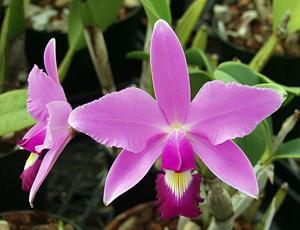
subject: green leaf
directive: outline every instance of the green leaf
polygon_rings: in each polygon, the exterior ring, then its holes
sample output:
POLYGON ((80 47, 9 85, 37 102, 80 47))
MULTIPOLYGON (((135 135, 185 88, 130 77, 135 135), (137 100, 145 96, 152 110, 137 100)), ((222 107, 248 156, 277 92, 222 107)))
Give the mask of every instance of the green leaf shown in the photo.
POLYGON ((296 96, 300 96, 300 87, 294 87, 288 86, 281 84, 278 83, 263 75, 259 73, 257 73, 258 78, 259 77, 262 82, 275 84, 283 88, 289 93, 296 96))
POLYGON ((228 82, 236 82, 252 86, 261 83, 259 78, 256 72, 254 71, 246 65, 241 63, 229 61, 230 62, 225 62, 219 65, 215 71, 214 72, 215 79, 223 81, 227 83, 228 82))
POLYGON ((181 18, 179 20, 176 27, 175 31, 183 47, 185 47, 196 24, 198 19, 202 12, 206 3, 206 0, 195 0, 189 7, 185 12, 181 18))
POLYGON ((193 40, 192 45, 191 47, 193 48, 197 48, 203 51, 205 51, 207 43, 208 36, 207 31, 207 30, 206 26, 203 25, 197 32, 193 40))
POLYGON ((157 20, 162 19, 163 19, 168 22, 168 24, 172 25, 172 20, 170 6, 169 0, 141 0, 141 2, 143 6, 147 16, 149 22, 152 28, 153 26, 157 20))
POLYGON ((259 223, 256 225, 255 230, 269 230, 271 226, 273 220, 276 213, 279 209, 283 203, 286 197, 288 189, 288 185, 287 183, 283 183, 276 193, 271 202, 265 213, 263 215, 259 223))
POLYGON ((147 60, 149 60, 150 56, 149 53, 148 53, 144 51, 139 50, 135 50, 135 51, 128 52, 126 55, 126 58, 129 59, 147 60))
POLYGON ((85 40, 84 36, 83 25, 81 17, 81 3, 76 0, 70 2, 70 12, 68 20, 68 41, 69 45, 68 50, 64 57, 63 61, 60 64, 58 69, 60 81, 63 81, 67 73, 72 61, 75 52, 81 49, 85 46, 85 40))
POLYGON ((68 20, 68 37, 69 47, 70 47, 76 51, 80 50, 81 49, 85 46, 85 41, 83 31, 83 25, 81 17, 81 4, 77 1, 71 1, 70 6, 70 12, 68 20))
POLYGON ((295 97, 295 95, 291 94, 288 93, 286 98, 283 103, 281 107, 284 107, 290 103, 295 97))
POLYGON ((300 87, 293 87, 282 85, 255 71, 246 65, 241 63, 229 61, 230 62, 225 62, 219 65, 214 72, 215 79, 220 80, 224 82, 236 82, 252 86, 257 85, 263 83, 269 83, 261 86, 272 88, 277 91, 285 98, 287 98, 286 92, 291 95, 300 96, 300 87))
POLYGON ((261 88, 268 88, 273 90, 277 92, 283 99, 283 101, 285 101, 288 95, 287 91, 284 88, 277 84, 267 83, 263 83, 265 84, 259 84, 254 86, 261 88))
POLYGON ((194 98, 202 86, 207 82, 213 80, 209 77, 208 73, 198 68, 198 66, 189 66, 188 71, 189 69, 189 74, 191 90, 191 97, 194 98))
POLYGON ((300 22, 299 18, 300 10, 300 1, 298 0, 273 0, 273 30, 275 31, 282 21, 282 18, 288 13, 290 14, 290 18, 289 20, 287 29, 289 34, 293 33, 300 29, 300 22))
POLYGON ((236 138, 235 141, 241 148, 246 154, 250 160, 252 164, 253 165, 254 165, 260 160, 264 153, 270 150, 271 146, 271 141, 272 141, 268 127, 266 124, 267 121, 263 121, 263 122, 259 124, 253 132, 246 136, 242 138, 236 138))
POLYGON ((185 51, 185 55, 187 60, 187 62, 189 65, 193 65, 198 66, 201 70, 201 68, 205 68, 208 73, 208 75, 212 77, 213 75, 213 68, 205 53, 201 50, 197 48, 190 48, 185 51))
POLYGON ((300 138, 297 138, 287 142, 280 145, 276 153, 272 156, 272 160, 286 159, 289 158, 300 158, 300 138))
POLYGON ((26 109, 27 90, 22 89, 18 90, 14 90, 0 95, 0 136, 2 136, 22 129, 30 126, 34 124, 35 120, 30 116, 26 109))
POLYGON ((280 41, 280 39, 276 32, 273 32, 269 38, 265 41, 263 45, 260 49, 255 55, 250 62, 249 65, 250 68, 257 72, 261 72, 264 67, 272 56, 274 51, 276 47, 280 41))
MULTIPOLYGON (((122 4, 123 0, 87 0, 83 3, 81 3, 81 10, 83 22, 84 26, 95 26, 99 27, 102 31, 105 31, 112 23, 116 21, 116 19, 117 13, 122 4)), ((80 0, 75 0, 78 1, 80 0)))
POLYGON ((25 14, 24 9, 23 0, 11 0, 7 9, 6 12, 1 29, 0 44, 0 91, 3 90, 3 86, 6 72, 6 67, 7 59, 6 61, 7 56, 7 52, 14 39, 19 35, 25 30, 25 14))

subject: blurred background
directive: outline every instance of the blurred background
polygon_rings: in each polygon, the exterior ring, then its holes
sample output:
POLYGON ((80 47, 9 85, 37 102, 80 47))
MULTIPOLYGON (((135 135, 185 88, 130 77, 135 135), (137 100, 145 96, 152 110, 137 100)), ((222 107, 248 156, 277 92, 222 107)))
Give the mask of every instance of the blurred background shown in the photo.
MULTIPOLYGON (((56 51, 60 78, 68 100, 73 108, 103 96, 105 87, 99 78, 99 74, 88 42, 93 40, 91 29, 100 28, 100 34, 104 39, 114 84, 113 87, 119 90, 132 85, 137 85, 143 88, 149 88, 147 63, 149 40, 154 12, 147 1, 131 0, 98 0, 103 3, 98 8, 92 9, 87 7, 89 1, 70 0, 0 0, 0 15, 1 33, 0 46, 1 58, 0 89, 2 93, 25 88, 27 84, 27 76, 34 63, 43 68, 43 51, 50 38, 56 38, 56 51), (91 15, 93 10, 95 17, 91 19, 83 15, 91 15)), ((83 135, 77 135, 66 148, 37 194, 33 210, 28 204, 28 193, 22 191, 20 176, 29 153, 20 149, 15 145, 33 123, 25 112, 25 94, 21 94, 23 102, 18 109, 19 113, 7 114, 0 109, 0 119, 10 116, 14 117, 12 127, 0 122, 0 216, 13 221, 18 218, 8 212, 18 210, 32 210, 56 215, 66 223, 73 223, 80 228, 88 230, 103 229, 115 216, 140 203, 155 200, 155 172, 150 172, 138 185, 106 207, 102 202, 104 181, 108 170, 112 163, 117 150, 109 150, 83 135)), ((244 63, 249 63, 253 57, 268 40, 273 31, 272 22, 272 1, 230 0, 211 0, 207 1, 189 0, 170 0, 170 14, 166 16, 171 22, 176 32, 189 34, 180 38, 185 47, 200 47, 213 65, 227 61, 238 60, 244 63), (179 23, 185 20, 191 24, 179 23)), ((285 160, 276 162, 274 184, 267 186, 261 210, 265 210, 283 181, 290 183, 286 199, 276 216, 273 229, 298 229, 298 222, 300 203, 300 165, 298 160, 293 161, 285 160)), ((289 86, 300 87, 300 35, 299 30, 295 30, 276 43, 273 54, 265 65, 260 69, 262 73, 277 82, 289 86)), ((280 129, 282 122, 300 106, 300 99, 293 96, 289 97, 290 103, 273 116, 273 129, 276 134, 280 129)), ((205 71, 209 71, 204 58, 194 61, 192 51, 189 57, 186 52, 188 62, 202 67, 194 73, 191 68, 190 75, 200 75, 205 71)), ((299 122, 286 137, 287 141, 300 136, 300 126, 299 122)), ((29 221, 37 221, 48 218, 43 216, 33 217, 29 221)), ((28 221, 28 213, 16 221, 23 222, 28 221)), ((235 229, 255 229, 241 224, 235 229)), ((260 143, 253 140, 252 148, 259 148, 260 143)), ((163 229, 153 224, 148 229, 163 229)), ((0 97, 0 106, 8 100, 0 97)), ((129 226, 120 229, 136 229, 129 226)), ((296 20, 300 20, 300 9, 296 20)), ((3 222, 0 229, 5 229, 3 222)))

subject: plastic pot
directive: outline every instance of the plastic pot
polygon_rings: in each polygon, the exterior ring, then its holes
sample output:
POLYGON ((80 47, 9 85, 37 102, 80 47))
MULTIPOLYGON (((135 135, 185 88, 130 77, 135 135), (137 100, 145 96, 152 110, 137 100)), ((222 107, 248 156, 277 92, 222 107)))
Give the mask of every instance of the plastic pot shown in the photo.
POLYGON ((7 222, 11 227, 11 229, 51 229, 56 230, 63 228, 61 229, 76 230, 81 230, 81 228, 63 217, 43 212, 25 211, 14 211, 10 212, 0 213, 0 220, 3 220, 7 222))
POLYGON ((105 230, 131 229, 165 229, 163 228, 172 229, 176 229, 177 219, 178 218, 174 218, 167 221, 164 221, 160 219, 154 202, 146 202, 148 203, 143 203, 131 208, 114 218, 112 222, 106 226, 105 230))

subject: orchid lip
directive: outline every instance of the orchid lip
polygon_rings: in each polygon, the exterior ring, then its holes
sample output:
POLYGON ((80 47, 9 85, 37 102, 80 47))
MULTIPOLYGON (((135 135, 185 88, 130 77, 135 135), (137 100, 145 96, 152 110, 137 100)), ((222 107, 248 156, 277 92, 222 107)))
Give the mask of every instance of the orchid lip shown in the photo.
POLYGON ((39 156, 39 155, 35 153, 31 153, 27 160, 25 164, 24 170, 25 170, 32 166, 38 158, 39 156))
POLYGON ((190 170, 183 172, 175 172, 170 170, 166 170, 165 173, 165 180, 166 184, 172 192, 176 197, 178 199, 180 199, 182 197, 189 186, 192 180, 192 174, 190 170))

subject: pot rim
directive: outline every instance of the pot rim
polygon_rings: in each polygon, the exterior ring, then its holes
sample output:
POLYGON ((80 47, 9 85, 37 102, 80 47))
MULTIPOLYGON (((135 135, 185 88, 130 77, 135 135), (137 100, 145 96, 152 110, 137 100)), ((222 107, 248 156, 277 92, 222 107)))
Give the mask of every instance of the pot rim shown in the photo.
POLYGON ((105 230, 111 230, 118 229, 117 227, 124 221, 129 217, 136 213, 137 213, 141 211, 147 207, 155 207, 155 201, 148 201, 150 202, 145 202, 132 207, 126 210, 118 215, 114 218, 113 219, 105 228, 105 230))
POLYGON ((77 230, 82 230, 79 226, 72 221, 60 215, 51 213, 46 211, 32 210, 14 210, 10 211, 0 212, 0 219, 3 218, 4 215, 12 214, 16 213, 25 214, 44 214, 54 218, 58 220, 62 220, 65 223, 71 224, 74 229, 77 230))
MULTIPOLYGON (((213 33, 214 37, 218 39, 222 42, 234 49, 236 49, 242 52, 244 52, 250 55, 252 55, 254 56, 259 50, 255 52, 244 47, 236 44, 232 42, 229 42, 229 40, 225 40, 222 36, 220 36, 217 26, 218 19, 214 16, 213 17, 211 26, 212 30, 212 35, 213 33)), ((286 56, 288 55, 281 56, 277 54, 274 54, 270 57, 273 58, 279 59, 296 60, 300 60, 300 55, 298 56, 286 56)))

